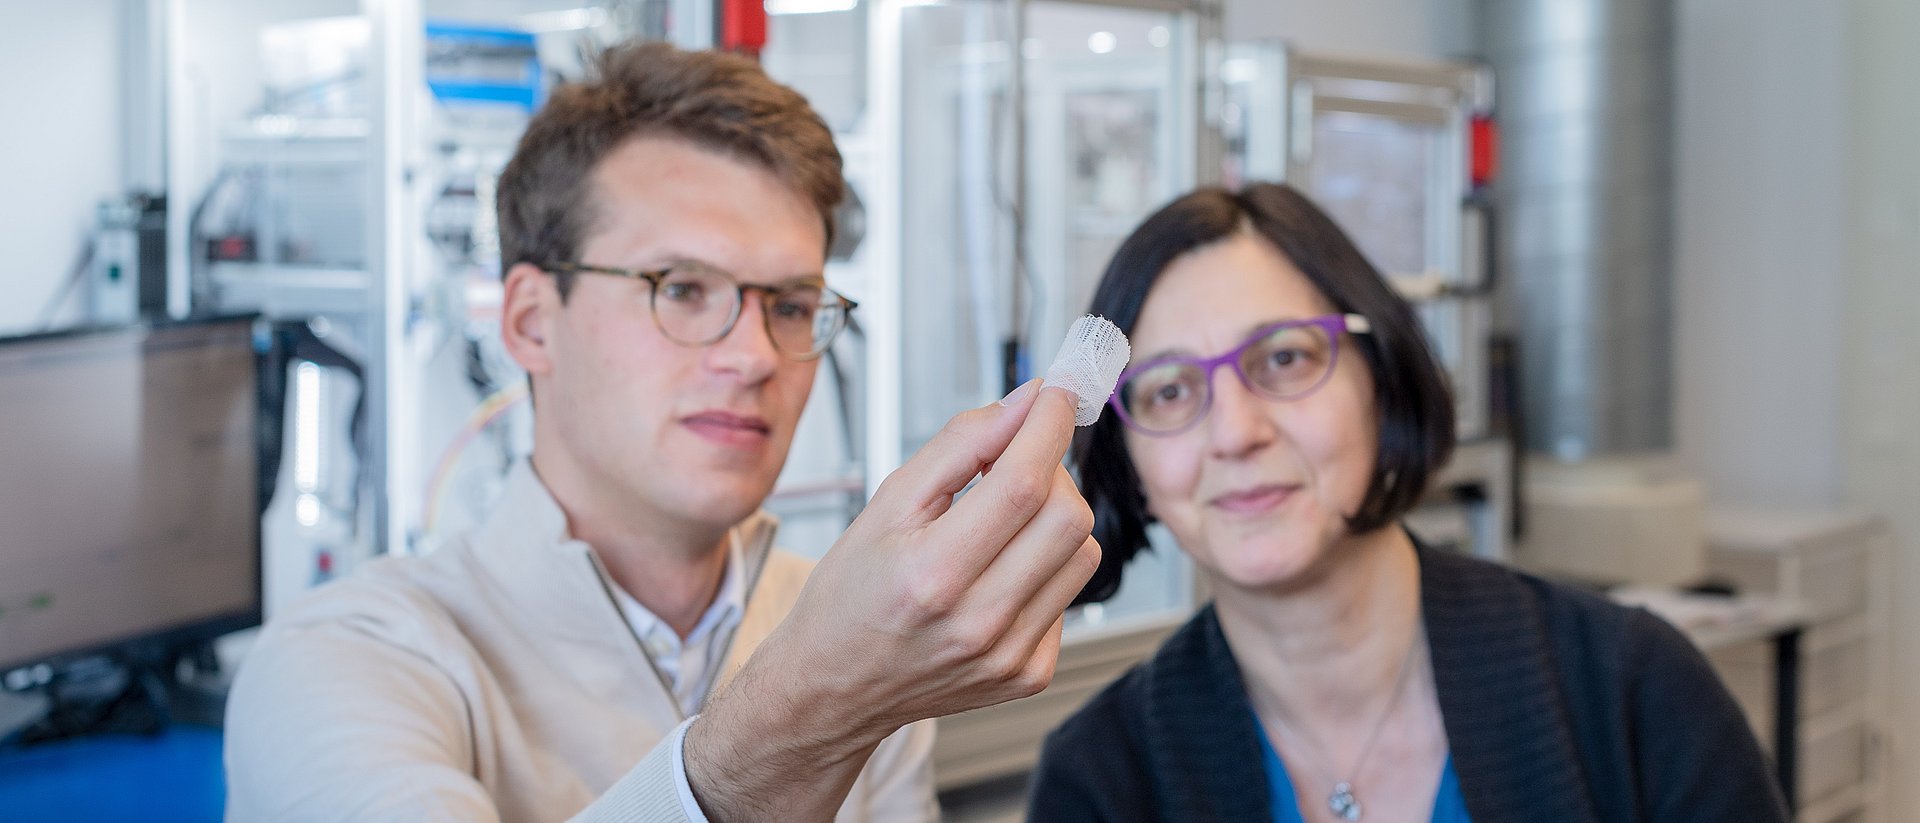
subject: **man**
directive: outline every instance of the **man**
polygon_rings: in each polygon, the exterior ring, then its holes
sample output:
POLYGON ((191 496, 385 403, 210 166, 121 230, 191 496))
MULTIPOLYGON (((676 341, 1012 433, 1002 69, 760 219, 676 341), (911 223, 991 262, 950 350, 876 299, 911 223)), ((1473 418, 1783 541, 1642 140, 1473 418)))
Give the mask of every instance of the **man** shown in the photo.
POLYGON ((1072 427, 1072 399, 1030 384, 997 404, 962 414, 889 480, 818 567, 771 547, 775 523, 758 509, 778 476, 814 377, 814 361, 852 308, 821 280, 834 207, 842 195, 841 161, 824 124, 800 97, 742 58, 645 44, 609 49, 591 82, 560 87, 531 124, 500 182, 498 204, 505 276, 502 339, 530 377, 536 410, 534 456, 511 472, 502 501, 477 532, 425 558, 386 558, 277 615, 240 671, 227 712, 231 820, 920 820, 937 816, 928 761, 931 718, 1038 692, 1053 674, 1062 611, 1098 564, 1089 511, 1060 464, 1072 427))

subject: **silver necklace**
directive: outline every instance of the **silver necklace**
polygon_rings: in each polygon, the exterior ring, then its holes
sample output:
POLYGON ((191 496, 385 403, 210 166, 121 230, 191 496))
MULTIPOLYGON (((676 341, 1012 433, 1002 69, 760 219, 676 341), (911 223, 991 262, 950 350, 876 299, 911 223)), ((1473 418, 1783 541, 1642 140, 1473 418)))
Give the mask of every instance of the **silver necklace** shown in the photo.
MULTIPOLYGON (((1382 730, 1405 689, 1414 656, 1421 643, 1417 636, 1402 661, 1392 693, 1361 750, 1353 767, 1346 772, 1347 779, 1336 779, 1327 799, 1328 808, 1336 818, 1353 823, 1362 820, 1363 807, 1355 793, 1353 780, 1357 778, 1382 730)), ((1313 755, 1320 755, 1318 748, 1303 735, 1293 731, 1276 713, 1275 722, 1312 751, 1313 755)), ((1323 762, 1328 759, 1323 756, 1318 758, 1323 762)))

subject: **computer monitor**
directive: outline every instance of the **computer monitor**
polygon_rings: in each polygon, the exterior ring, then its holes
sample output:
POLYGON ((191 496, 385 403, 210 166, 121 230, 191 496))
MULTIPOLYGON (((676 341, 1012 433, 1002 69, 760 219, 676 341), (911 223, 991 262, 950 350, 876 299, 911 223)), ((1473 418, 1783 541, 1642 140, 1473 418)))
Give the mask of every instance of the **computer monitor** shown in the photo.
POLYGON ((115 650, 171 650, 260 622, 259 364, 252 317, 0 339, 0 673, 115 650))

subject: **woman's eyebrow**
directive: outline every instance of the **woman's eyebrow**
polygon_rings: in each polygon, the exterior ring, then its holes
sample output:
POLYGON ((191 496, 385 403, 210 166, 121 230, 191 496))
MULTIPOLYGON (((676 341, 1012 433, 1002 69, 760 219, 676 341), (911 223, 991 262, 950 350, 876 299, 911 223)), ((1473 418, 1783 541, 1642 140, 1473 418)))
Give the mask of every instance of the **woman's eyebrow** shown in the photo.
POLYGON ((1244 342, 1257 332, 1281 324, 1299 322, 1308 318, 1305 317, 1281 317, 1279 318, 1270 318, 1247 325, 1237 336, 1238 341, 1244 342))
POLYGON ((1169 347, 1133 359, 1133 364, 1144 364, 1165 359, 1176 358, 1199 359, 1191 350, 1181 347, 1169 347))
MULTIPOLYGON (((1171 357, 1180 357, 1198 359, 1204 359, 1189 349, 1178 347, 1169 347, 1135 358, 1134 363, 1147 363, 1171 357)), ((1284 323, 1297 322, 1306 318, 1285 317, 1262 320, 1246 325, 1236 336, 1236 340, 1243 343, 1257 332, 1263 329, 1284 323)))

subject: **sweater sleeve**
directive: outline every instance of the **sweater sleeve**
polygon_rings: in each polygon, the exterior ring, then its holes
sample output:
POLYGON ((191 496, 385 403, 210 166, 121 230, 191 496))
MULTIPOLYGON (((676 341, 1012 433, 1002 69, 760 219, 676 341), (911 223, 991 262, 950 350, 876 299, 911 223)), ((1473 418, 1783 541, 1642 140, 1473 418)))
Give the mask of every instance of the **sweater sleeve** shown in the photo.
POLYGON ((694 721, 689 718, 658 744, 632 769, 594 802, 571 819, 572 823, 709 823, 693 795, 684 767, 683 745, 688 726, 694 721))
POLYGON ((836 823, 924 823, 941 819, 931 760, 936 731, 934 720, 922 720, 899 729, 882 742, 868 761, 836 818, 836 823))
MULTIPOLYGON (((492 823, 501 817, 486 787, 477 780, 465 699, 450 677, 420 653, 359 630, 350 622, 318 622, 266 633, 241 668, 228 701, 224 756, 228 782, 228 821, 290 820, 453 821, 492 823)), ((689 823, 676 782, 685 783, 677 766, 676 736, 671 735, 653 748, 628 774, 573 819, 689 823)))
POLYGON ((1777 782, 1744 715, 1699 650, 1673 627, 1642 609, 1629 616, 1625 652, 1629 684, 1630 716, 1639 753, 1636 766, 1644 819, 1657 823, 1763 823, 1788 820, 1777 782))
POLYGON ((228 783, 227 820, 333 820, 498 821, 499 815, 483 786, 474 777, 463 699, 450 679, 422 657, 339 624, 319 624, 266 633, 240 669, 228 700, 224 754, 228 783))

